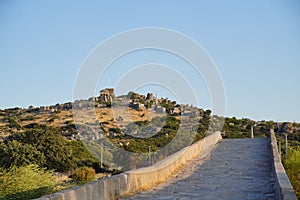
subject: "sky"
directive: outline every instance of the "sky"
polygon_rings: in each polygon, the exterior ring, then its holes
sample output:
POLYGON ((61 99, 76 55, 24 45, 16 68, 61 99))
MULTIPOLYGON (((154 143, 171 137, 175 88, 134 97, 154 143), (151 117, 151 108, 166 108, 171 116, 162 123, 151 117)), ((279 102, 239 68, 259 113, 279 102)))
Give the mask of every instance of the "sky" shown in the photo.
MULTIPOLYGON (((300 1, 296 0, 255 0, 243 1, 233 0, 223 1, 219 0, 205 1, 198 0, 184 1, 159 0, 149 1, 76 1, 0 0, 0 109, 19 107, 50 105, 72 101, 75 82, 80 68, 95 47, 108 38, 128 30, 146 27, 157 27, 171 29, 182 33, 192 38, 204 48, 217 67, 224 85, 226 97, 226 116, 235 116, 239 118, 249 118, 257 120, 292 121, 300 122, 300 81, 300 1)), ((114 87, 115 81, 135 66, 145 63, 159 63, 171 65, 180 74, 191 77, 189 81, 197 93, 198 107, 211 108, 210 94, 203 78, 193 78, 193 72, 189 70, 190 66, 179 58, 166 52, 146 50, 126 55, 115 62, 97 84, 97 89, 104 87, 114 87)), ((144 93, 149 90, 163 97, 176 98, 168 88, 158 85, 135 88, 138 92, 144 93)), ((192 104, 193 102, 181 102, 192 104)))

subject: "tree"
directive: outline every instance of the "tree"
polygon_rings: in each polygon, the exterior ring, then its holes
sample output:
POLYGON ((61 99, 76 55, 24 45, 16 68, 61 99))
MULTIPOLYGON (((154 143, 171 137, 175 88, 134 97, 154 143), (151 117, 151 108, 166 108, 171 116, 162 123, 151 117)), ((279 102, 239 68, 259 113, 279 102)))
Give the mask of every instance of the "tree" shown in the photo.
POLYGON ((25 132, 23 137, 22 139, 23 143, 26 143, 34 145, 37 149, 38 151, 42 152, 45 156, 47 161, 45 165, 48 169, 54 169, 60 171, 67 171, 76 167, 72 161, 69 150, 65 147, 65 142, 63 138, 62 138, 57 134, 53 133, 49 130, 37 130, 33 129, 35 130, 30 130, 25 132))
POLYGON ((76 165, 72 158, 70 154, 70 150, 66 146, 66 141, 60 136, 56 133, 51 132, 49 128, 42 129, 36 128, 38 129, 30 129, 26 131, 22 134, 15 134, 7 138, 4 142, 0 143, 0 152, 1 156, 0 161, 0 166, 7 168, 14 166, 19 166, 31 164, 36 164, 41 167, 45 167, 49 169, 53 169, 62 172, 74 169, 76 165))
POLYGON ((46 163, 46 158, 43 153, 42 153, 35 148, 35 147, 30 144, 24 144, 16 140, 7 140, 5 141, 0 143, 0 167, 7 169, 17 166, 17 167, 26 165, 31 164, 36 164, 40 166, 44 166, 46 163))
POLYGON ((95 172, 99 172, 101 171, 101 167, 99 161, 95 158, 94 158, 81 141, 77 141, 73 140, 74 141, 67 141, 66 143, 66 147, 69 151, 72 158, 73 166, 74 164, 75 168, 83 167, 85 166, 92 167, 97 171, 95 172))

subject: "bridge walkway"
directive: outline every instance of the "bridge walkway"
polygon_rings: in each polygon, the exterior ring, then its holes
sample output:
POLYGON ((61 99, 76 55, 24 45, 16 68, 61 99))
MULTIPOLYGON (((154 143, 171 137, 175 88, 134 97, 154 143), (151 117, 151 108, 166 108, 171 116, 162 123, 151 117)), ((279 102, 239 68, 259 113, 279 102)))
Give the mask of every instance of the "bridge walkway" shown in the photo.
POLYGON ((129 200, 144 199, 157 199, 161 200, 172 199, 224 199, 239 200, 243 199, 256 200, 260 200, 275 199, 275 181, 272 172, 272 162, 270 142, 270 138, 258 138, 252 139, 224 139, 218 144, 208 157, 204 159, 200 158, 195 158, 176 174, 173 175, 168 181, 158 185, 147 191, 141 192, 130 197, 124 198, 129 200))

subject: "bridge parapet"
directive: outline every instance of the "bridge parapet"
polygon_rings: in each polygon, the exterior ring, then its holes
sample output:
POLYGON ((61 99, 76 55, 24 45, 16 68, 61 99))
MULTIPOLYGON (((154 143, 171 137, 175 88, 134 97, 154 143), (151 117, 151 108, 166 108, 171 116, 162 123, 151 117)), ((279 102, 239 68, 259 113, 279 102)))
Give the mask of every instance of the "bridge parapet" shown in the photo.
POLYGON ((102 179, 94 182, 72 188, 39 198, 38 200, 86 200, 99 199, 103 200, 110 199, 115 199, 121 196, 131 194, 143 189, 151 187, 165 180, 180 167, 196 156, 205 157, 212 150, 216 143, 222 139, 220 132, 216 132, 187 147, 157 163, 152 166, 129 171, 106 179, 102 179))
POLYGON ((272 128, 270 131, 271 144, 273 160, 272 166, 273 168, 273 172, 275 176, 276 190, 276 195, 279 200, 289 199, 290 200, 297 200, 297 198, 288 177, 282 164, 280 154, 278 150, 277 142, 274 131, 272 128))

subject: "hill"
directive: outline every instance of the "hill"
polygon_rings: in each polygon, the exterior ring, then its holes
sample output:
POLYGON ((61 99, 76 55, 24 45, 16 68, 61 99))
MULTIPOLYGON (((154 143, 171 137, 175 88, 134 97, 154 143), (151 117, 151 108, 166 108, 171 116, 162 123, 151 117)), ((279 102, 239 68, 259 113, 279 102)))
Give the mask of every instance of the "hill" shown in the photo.
POLYGON ((20 169, 24 170, 37 169, 33 166, 25 169, 21 168, 32 165, 40 169, 53 170, 56 174, 56 186, 54 190, 60 189, 101 177, 118 173, 122 171, 152 164, 204 137, 212 131, 218 130, 223 132, 223 138, 237 138, 250 137, 250 130, 253 125, 254 137, 269 137, 269 129, 273 128, 277 131, 279 141, 283 141, 283 134, 287 132, 290 146, 297 148, 300 143, 300 123, 264 121, 256 121, 249 119, 226 118, 218 116, 211 116, 211 111, 177 103, 168 99, 156 98, 150 93, 144 96, 130 91, 127 95, 115 97, 113 89, 109 88, 100 91, 99 96, 90 98, 86 100, 82 100, 49 106, 22 108, 15 108, 0 110, 0 168, 6 173, 11 173, 10 170, 20 169), (130 153, 128 154, 120 153, 120 149, 130 153), (92 174, 97 172, 97 176, 92 174), (151 156, 149 161, 150 150, 151 156))

